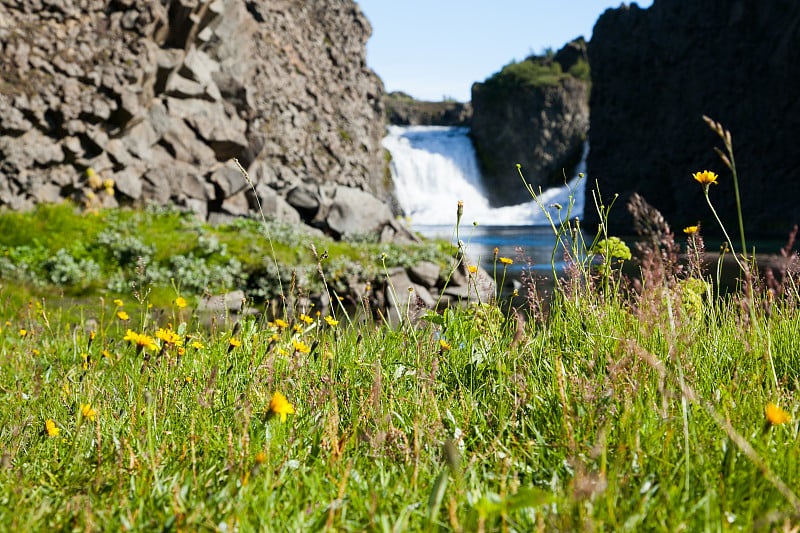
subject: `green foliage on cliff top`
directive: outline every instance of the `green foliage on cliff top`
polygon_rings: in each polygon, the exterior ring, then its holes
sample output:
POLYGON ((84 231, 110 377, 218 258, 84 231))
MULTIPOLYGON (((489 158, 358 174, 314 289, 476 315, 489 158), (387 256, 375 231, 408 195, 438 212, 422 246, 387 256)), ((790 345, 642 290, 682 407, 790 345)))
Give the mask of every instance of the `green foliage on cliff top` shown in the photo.
POLYGON ((492 89, 506 90, 524 87, 531 87, 535 88, 556 86, 565 79, 571 77, 588 82, 590 81, 590 72, 588 62, 582 59, 572 66, 568 72, 563 72, 561 64, 546 57, 531 56, 520 62, 511 62, 484 82, 485 86, 492 89))

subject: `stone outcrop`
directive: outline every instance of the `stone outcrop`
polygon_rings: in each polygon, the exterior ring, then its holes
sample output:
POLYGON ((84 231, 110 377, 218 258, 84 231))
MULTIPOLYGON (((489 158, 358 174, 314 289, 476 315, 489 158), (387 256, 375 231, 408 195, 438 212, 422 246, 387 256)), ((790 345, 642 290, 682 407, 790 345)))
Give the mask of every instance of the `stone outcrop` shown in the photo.
POLYGON ((391 92, 384 99, 388 123, 396 125, 429 125, 452 126, 469 126, 472 115, 472 107, 470 102, 464 103, 453 101, 447 101, 435 102, 415 100, 410 96, 401 92, 391 92))
MULTIPOLYGON (((747 235, 785 235, 800 218, 800 157, 795 136, 800 129, 800 102, 794 90, 800 83, 800 4, 793 2, 759 2, 755 0, 699 0, 691 2, 656 0, 648 10, 639 9, 636 4, 606 11, 597 21, 588 51, 592 69, 590 153, 587 164, 591 187, 597 179, 604 196, 622 195, 610 218, 617 234, 631 231, 623 206, 632 192, 638 192, 663 213, 675 228, 703 221, 705 230, 717 232, 715 223, 704 200, 700 186, 691 179, 691 173, 707 169, 719 173, 719 184, 711 188, 711 197, 732 238, 738 242, 738 227, 731 174, 711 148, 723 144, 701 119, 704 114, 723 124, 732 133, 747 235)), ((587 209, 587 217, 596 222, 596 214, 587 209)))
MULTIPOLYGON (((303 190, 318 198, 329 188, 340 198, 359 196, 360 205, 390 199, 392 185, 386 182, 381 140, 384 124, 381 81, 365 64, 365 43, 372 29, 353 0, 251 2, 242 0, 4 0, 0 5, 0 204, 17 209, 66 198, 92 205, 140 204, 173 202, 216 221, 249 213, 260 201, 270 215, 293 220, 304 218, 303 206, 291 201, 290 191, 303 190), (236 157, 250 174, 250 184, 229 160, 236 157)), ((340 213, 329 225, 327 218, 316 219, 315 225, 338 235, 346 234, 340 213)), ((393 218, 384 211, 372 230, 381 231, 393 218)))
POLYGON ((482 83, 475 83, 472 88, 472 136, 481 165, 490 203, 495 206, 515 204, 531 200, 515 166, 520 163, 526 181, 536 188, 562 185, 580 159, 584 140, 589 127, 589 84, 585 41, 579 39, 570 43, 553 56, 532 56, 519 63, 512 63, 482 83))

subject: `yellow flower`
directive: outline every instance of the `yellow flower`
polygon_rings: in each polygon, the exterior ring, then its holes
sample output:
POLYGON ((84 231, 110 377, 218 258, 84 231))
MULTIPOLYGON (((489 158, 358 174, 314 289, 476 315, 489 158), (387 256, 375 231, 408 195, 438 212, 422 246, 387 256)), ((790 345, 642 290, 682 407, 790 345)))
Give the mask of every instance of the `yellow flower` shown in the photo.
POLYGON ((95 418, 96 412, 92 407, 91 404, 81 404, 81 412, 82 416, 88 418, 93 422, 95 418))
POLYGON ((175 305, 180 308, 185 308, 187 305, 187 301, 182 297, 177 297, 175 301, 175 305))
POLYGON ((93 189, 98 189, 103 186, 103 182, 101 178, 93 171, 90 175, 87 171, 88 182, 89 186, 93 189))
POLYGON ((705 171, 699 172, 693 174, 693 178, 701 184, 705 186, 712 184, 716 184, 716 180, 718 179, 718 175, 710 171, 706 170, 705 171))
POLYGON ((338 321, 334 319, 330 316, 325 316, 324 319, 327 324, 327 325, 332 327, 337 325, 338 323, 338 321))
POLYGON ((229 341, 230 346, 233 347, 238 347, 242 345, 241 341, 235 338, 230 338, 229 341))
POLYGON ((470 273, 474 274, 478 271, 477 266, 471 265, 470 264, 467 268, 470 273))
POLYGON ((292 341, 293 348, 294 348, 296 352, 303 353, 308 353, 310 352, 310 348, 301 340, 297 341, 296 339, 292 341))
POLYGON ((510 265, 513 264, 513 260, 509 258, 504 257, 500 257, 499 260, 502 263, 506 265, 510 265))
POLYGON ((117 316, 120 320, 125 321, 129 320, 130 317, 129 316, 125 311, 118 311, 117 314, 117 316))
POLYGON ((105 189, 113 189, 115 185, 114 179, 108 178, 104 180, 102 184, 105 189))
POLYGON ((60 430, 52 419, 47 419, 45 424, 45 428, 48 435, 52 437, 58 436, 60 430))
POLYGON ((262 464, 266 461, 267 457, 265 453, 263 452, 258 452, 255 457, 255 463, 258 464, 262 464))
POLYGON ((159 328, 155 336, 168 344, 171 344, 177 346, 182 346, 183 342, 180 336, 174 332, 170 330, 159 328))
POLYGON ((106 358, 110 360, 112 360, 112 354, 107 350, 103 350, 102 353, 102 355, 106 358))
POLYGON ((276 319, 274 323, 276 327, 280 328, 284 328, 288 327, 288 323, 281 319, 276 319))
POLYGON ((269 409, 270 413, 280 416, 281 422, 285 422, 288 414, 295 414, 294 408, 292 405, 283 394, 279 392, 275 392, 270 400, 269 409))
POLYGON ((451 349, 451 345, 447 343, 444 339, 441 339, 439 340, 440 348, 442 351, 447 351, 451 349))
POLYGON ((121 307, 124 305, 122 300, 120 299, 117 299, 113 300, 113 302, 117 307, 121 307))
POLYGON ((788 413, 773 403, 769 402, 765 409, 765 414, 769 424, 774 425, 781 425, 790 421, 791 417, 788 413))
POLYGON ((22 337, 26 337, 28 333, 29 332, 25 329, 20 329, 19 332, 19 336, 22 337))
POLYGON ((187 384, 191 384, 193 380, 191 376, 187 376, 185 377, 185 381, 187 384))
POLYGON ((698 226, 689 226, 685 228, 684 227, 683 231, 685 234, 690 235, 696 233, 698 230, 698 226))
POLYGON ((298 325, 300 324, 295 324, 293 328, 295 332, 299 332, 298 333, 302 332, 302 326, 298 325))
POLYGON ((193 341, 195 342, 192 342, 191 347, 192 347, 199 350, 204 348, 204 346, 201 342, 197 341, 193 341))
POLYGON ((131 342, 131 343, 136 345, 138 349, 146 348, 155 351, 157 351, 159 348, 154 339, 146 334, 140 334, 136 333, 129 329, 128 329, 126 334, 123 339, 131 342))
POLYGON ((299 319, 307 324, 313 324, 314 320, 310 317, 304 314, 299 315, 299 319))

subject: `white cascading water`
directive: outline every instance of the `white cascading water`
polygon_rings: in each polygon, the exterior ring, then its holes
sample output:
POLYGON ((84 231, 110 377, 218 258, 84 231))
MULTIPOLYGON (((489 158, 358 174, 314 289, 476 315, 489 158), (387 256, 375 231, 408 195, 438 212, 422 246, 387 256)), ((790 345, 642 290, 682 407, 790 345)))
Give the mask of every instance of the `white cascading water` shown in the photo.
MULTIPOLYGON (((479 226, 523 226, 548 224, 544 212, 532 198, 518 205, 493 208, 489 206, 479 169, 474 148, 469 137, 469 128, 437 126, 393 126, 388 126, 388 134, 383 140, 383 146, 392 154, 391 169, 399 202, 414 226, 454 225, 457 201, 464 201, 463 223, 471 224, 476 221, 479 226)), ((584 172, 588 142, 574 177, 564 186, 545 190, 539 199, 557 222, 560 213, 552 204, 560 204, 562 208, 561 216, 565 215, 571 196, 574 203, 570 217, 582 217, 584 208, 584 183, 577 175, 584 172)))

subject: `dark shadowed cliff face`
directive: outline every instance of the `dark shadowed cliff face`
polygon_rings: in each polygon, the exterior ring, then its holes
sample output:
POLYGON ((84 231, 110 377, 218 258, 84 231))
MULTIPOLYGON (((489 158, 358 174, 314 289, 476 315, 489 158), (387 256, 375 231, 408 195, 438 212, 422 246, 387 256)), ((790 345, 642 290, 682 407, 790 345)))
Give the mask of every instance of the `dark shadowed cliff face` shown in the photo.
POLYGON ((388 195, 381 142, 384 124, 381 81, 365 64, 365 44, 372 29, 353 0, 294 1, 194 0, 66 0, 48 3, 35 0, 3 0, 0 4, 0 204, 20 208, 65 197, 105 204, 171 201, 217 219, 244 214, 256 206, 256 194, 270 214, 297 220, 299 208, 285 203, 290 191, 306 199, 309 217, 321 217, 321 211, 341 186, 366 191, 385 199, 388 195), (229 160, 238 157, 255 181, 255 194, 229 160), (115 180, 113 194, 98 186, 105 180, 115 180), (87 169, 93 169, 94 181, 88 180, 87 169))
MULTIPOLYGON (((800 3, 793 1, 721 0, 657 1, 646 11, 634 5, 606 11, 596 23, 588 51, 592 69, 590 153, 587 166, 591 186, 596 178, 605 197, 620 193, 624 201, 633 191, 639 192, 677 227, 703 221, 710 231, 714 226, 699 185, 691 179, 691 173, 706 169, 720 173, 719 185, 711 187, 711 197, 734 239, 737 234, 732 176, 711 148, 722 144, 701 119, 704 114, 722 123, 732 133, 741 189, 746 233, 786 234, 792 224, 800 222, 800 151, 797 147, 797 133, 800 129, 800 100, 797 96, 800 83, 800 3)), ((617 232, 631 231, 621 201, 610 219, 617 232)), ((596 220, 596 215, 587 210, 587 219, 596 220)))
POLYGON ((490 203, 496 206, 516 204, 531 200, 529 195, 515 165, 520 164, 527 182, 537 188, 564 184, 564 172, 570 177, 573 168, 580 158, 583 142, 589 126, 588 94, 589 88, 585 43, 580 39, 569 44, 553 57, 531 57, 520 63, 512 63, 483 83, 474 84, 472 90, 472 137, 481 163, 490 203))

